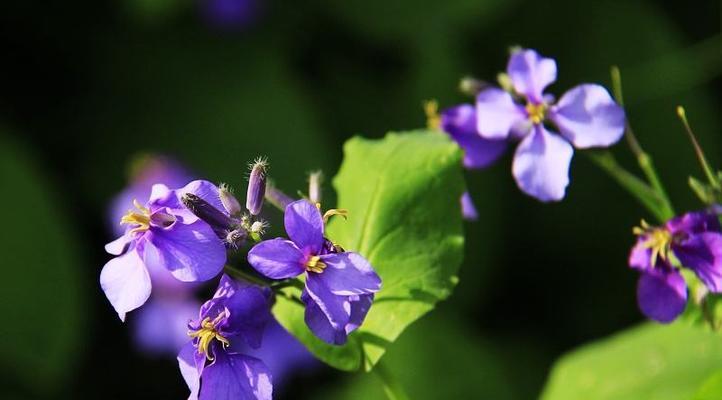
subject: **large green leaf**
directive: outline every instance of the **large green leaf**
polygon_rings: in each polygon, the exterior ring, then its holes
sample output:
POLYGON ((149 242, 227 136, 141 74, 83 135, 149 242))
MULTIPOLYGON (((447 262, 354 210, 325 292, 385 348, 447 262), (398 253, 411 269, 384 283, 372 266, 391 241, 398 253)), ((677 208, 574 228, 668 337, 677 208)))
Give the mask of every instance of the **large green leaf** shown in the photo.
MULTIPOLYGON (((0 242, 0 264, 4 276, 0 280, 0 314, 5 322, 0 325, 0 334, 5 339, 0 346, 0 383, 7 379, 18 383, 9 385, 9 391, 33 392, 37 394, 51 394, 58 390, 63 382, 73 371, 78 359, 79 341, 87 338, 88 330, 81 309, 86 288, 82 283, 82 263, 79 257, 73 224, 62 206, 62 198, 56 193, 28 154, 5 136, 0 136, 0 179, 6 191, 0 198, 5 234, 0 242)), ((5 390, 3 396, 13 396, 5 390)), ((89 268, 85 273, 93 274, 89 268)))
POLYGON ((722 400, 722 370, 711 375, 701 386, 692 399, 695 400, 722 400))
POLYGON ((344 147, 344 161, 334 183, 339 199, 338 207, 350 210, 349 220, 336 219, 327 227, 329 237, 350 251, 356 251, 367 257, 383 280, 383 285, 360 331, 351 335, 349 343, 342 347, 328 345, 312 337, 303 321, 303 307, 281 298, 273 311, 282 324, 308 346, 315 355, 332 366, 346 370, 364 368, 369 371, 406 327, 432 309, 437 302, 449 296, 457 281, 456 275, 462 259, 463 239, 459 198, 464 189, 459 148, 444 135, 435 132, 416 131, 405 133, 391 133, 381 140, 353 138, 344 147))
POLYGON ((644 324, 575 351, 563 357, 554 367, 542 397, 545 400, 600 400, 604 399, 623 400, 670 400, 689 399, 710 374, 722 367, 722 338, 705 330, 680 323, 669 326, 644 324))

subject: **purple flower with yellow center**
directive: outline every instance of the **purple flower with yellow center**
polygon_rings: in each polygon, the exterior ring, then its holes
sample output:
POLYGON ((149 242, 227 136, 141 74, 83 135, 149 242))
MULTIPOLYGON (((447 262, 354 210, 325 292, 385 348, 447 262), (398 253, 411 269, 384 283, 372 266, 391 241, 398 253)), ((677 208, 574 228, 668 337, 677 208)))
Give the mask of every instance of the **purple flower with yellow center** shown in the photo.
POLYGON ((511 56, 507 68, 512 93, 498 88, 489 88, 481 91, 476 98, 476 114, 477 130, 481 137, 490 140, 520 139, 514 157, 512 172, 520 189, 541 201, 557 201, 563 198, 569 182, 569 169, 574 147, 581 149, 610 146, 618 141, 623 135, 625 127, 625 112, 612 98, 604 87, 594 84, 581 84, 568 91, 555 103, 553 96, 544 93, 545 88, 557 79, 557 64, 553 59, 541 57, 536 51, 527 49, 514 52, 511 56), (553 124, 560 134, 550 131, 546 124, 553 124))
POLYGON ((642 312, 649 318, 662 323, 672 322, 684 311, 687 300, 687 285, 678 267, 687 268, 693 272, 710 292, 717 293, 722 292, 722 231, 716 214, 702 211, 688 213, 670 220, 661 227, 653 227, 642 221, 641 226, 634 229, 638 239, 629 256, 629 265, 641 273, 637 289, 638 304, 642 312))
POLYGON ((306 273, 305 288, 300 299, 306 304, 305 321, 314 334, 328 343, 340 345, 345 343, 349 334, 360 326, 371 306, 375 293, 381 289, 381 280, 367 260, 358 253, 344 251, 324 237, 325 220, 331 215, 345 213, 341 210, 329 210, 323 217, 317 206, 306 200, 298 200, 288 205, 285 210, 284 219, 285 229, 290 240, 280 238, 264 241, 253 247, 248 254, 248 261, 258 272, 272 279, 287 279, 306 273))
POLYGON ((270 319, 270 291, 250 284, 236 281, 223 274, 215 295, 201 307, 198 321, 192 321, 188 326, 188 335, 193 339, 185 345, 178 355, 179 368, 191 392, 188 399, 215 400, 258 399, 270 400, 272 396, 272 387, 271 376, 265 364, 259 359, 243 354, 242 350, 246 345, 257 349, 261 343, 264 327, 270 319))
POLYGON ((152 286, 149 272, 151 268, 166 269, 177 279, 185 282, 204 281, 212 278, 220 273, 226 261, 226 250, 223 243, 208 224, 197 217, 183 206, 180 199, 185 193, 192 193, 212 203, 220 203, 217 188, 212 183, 205 181, 193 181, 180 190, 170 190, 164 185, 154 185, 148 202, 144 205, 134 200, 135 209, 130 210, 121 218, 121 223, 127 226, 123 236, 106 245, 106 252, 117 256, 105 264, 100 274, 100 285, 121 319, 124 320, 126 313, 143 305, 150 295, 152 286))

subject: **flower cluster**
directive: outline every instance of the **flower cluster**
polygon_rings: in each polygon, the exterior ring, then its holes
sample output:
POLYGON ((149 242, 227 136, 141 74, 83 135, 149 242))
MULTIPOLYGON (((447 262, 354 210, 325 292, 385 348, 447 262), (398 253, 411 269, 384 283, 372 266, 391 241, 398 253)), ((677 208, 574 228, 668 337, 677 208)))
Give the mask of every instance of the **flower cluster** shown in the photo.
POLYGON ((486 167, 498 159, 511 142, 519 142, 514 155, 512 173, 520 189, 525 193, 542 201, 557 201, 563 199, 569 180, 569 169, 574 147, 581 149, 611 146, 622 137, 625 127, 625 113, 602 86, 594 84, 582 84, 569 90, 555 103, 553 96, 543 91, 557 79, 557 63, 552 59, 543 57, 533 50, 523 49, 514 51, 509 60, 504 81, 504 88, 482 87, 476 96, 476 105, 464 104, 444 109, 440 118, 440 127, 454 139, 464 151, 464 165, 471 169, 486 167), (554 133, 550 125, 554 125, 560 134, 554 133))
POLYGON ((664 323, 673 322, 685 309, 688 296, 687 284, 680 271, 685 268, 693 273, 710 293, 722 293, 722 231, 717 215, 707 211, 688 213, 670 220, 662 226, 654 227, 643 221, 640 227, 635 228, 634 232, 639 236, 629 256, 629 266, 641 273, 637 289, 638 304, 642 312, 651 319, 664 323))
MULTIPOLYGON (((217 186, 208 181, 196 180, 174 190, 163 184, 154 184, 145 203, 132 199, 134 207, 120 217, 124 229, 120 237, 106 246, 108 252, 116 256, 103 267, 100 278, 101 287, 123 322, 127 313, 142 306, 150 296, 152 287, 163 292, 178 285, 182 290, 171 289, 178 297, 158 295, 139 316, 138 343, 165 350, 182 347, 178 356, 180 369, 191 391, 191 397, 201 399, 272 398, 271 370, 253 354, 266 356, 282 374, 289 363, 307 364, 308 351, 296 351, 298 344, 288 336, 271 317, 270 309, 273 303, 272 283, 232 267, 228 267, 239 279, 223 274, 214 297, 201 306, 198 319, 187 323, 186 340, 179 347, 175 328, 176 319, 186 317, 194 303, 192 293, 199 282, 207 281, 219 275, 226 265, 230 253, 237 252, 249 241, 259 243, 248 252, 248 261, 256 270, 269 279, 289 279, 306 272, 305 282, 306 288, 297 300, 306 305, 306 320, 310 330, 326 342, 339 345, 346 342, 347 335, 360 326, 382 282, 367 260, 357 253, 347 252, 324 236, 324 224, 331 215, 347 215, 346 210, 330 210, 323 216, 320 211, 321 173, 312 173, 309 180, 309 194, 316 202, 302 200, 294 201, 267 183, 267 161, 258 158, 251 166, 245 209, 226 185, 217 186), (260 216, 266 195, 275 204, 283 204, 286 230, 291 239, 261 240, 267 224, 260 216), (282 346, 294 354, 279 356, 260 349, 265 327, 268 323, 275 328, 274 345, 282 346)), ((140 197, 145 188, 139 185, 131 191, 140 197)), ((127 200, 129 193, 123 193, 123 198, 127 200)))

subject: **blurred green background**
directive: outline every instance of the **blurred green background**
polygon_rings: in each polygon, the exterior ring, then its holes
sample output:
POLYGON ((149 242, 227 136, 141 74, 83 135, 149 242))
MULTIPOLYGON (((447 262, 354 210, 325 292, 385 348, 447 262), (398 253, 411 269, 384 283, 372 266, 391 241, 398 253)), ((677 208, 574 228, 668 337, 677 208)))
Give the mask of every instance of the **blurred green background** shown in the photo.
MULTIPOLYGON (((260 154, 270 157, 273 178, 289 192, 304 189, 304 172, 320 167, 333 176, 341 160, 341 144, 354 134, 380 138, 386 131, 423 127, 422 100, 436 97, 444 107, 467 100, 457 92, 458 78, 470 74, 489 80, 505 67, 508 45, 524 45, 557 59, 560 79, 549 90, 558 95, 578 82, 599 82, 609 86, 609 65, 621 66, 629 117, 641 142, 652 155, 679 211, 699 207, 686 187, 687 175, 701 175, 673 108, 682 103, 713 165, 722 166, 722 45, 719 1, 687 3, 488 0, 452 0, 441 2, 361 0, 255 1, 256 10, 237 24, 208 17, 206 2, 188 0, 119 0, 108 2, 6 2, 0 6, 0 170, 5 231, 0 246, 0 335, 0 384, 4 398, 184 398, 187 394, 174 360, 150 359, 134 351, 129 336, 101 292, 96 279, 108 257, 101 246, 109 240, 105 213, 108 200, 126 185, 128 160, 138 152, 153 151, 173 155, 207 178, 242 186, 247 161, 260 154)), ((491 169, 468 173, 468 185, 480 211, 480 221, 467 224, 466 258, 455 295, 410 329, 387 354, 387 363, 415 399, 453 398, 526 399, 537 397, 554 359, 569 349, 641 321, 635 301, 636 274, 626 268, 626 257, 633 239, 630 228, 647 214, 580 152, 573 161, 571 186, 563 203, 544 205, 520 193, 511 179, 509 154, 491 169)), ((298 377, 276 391, 280 398, 383 398, 377 378, 324 369, 298 377)), ((614 151, 627 167, 635 167, 622 143, 614 151)))

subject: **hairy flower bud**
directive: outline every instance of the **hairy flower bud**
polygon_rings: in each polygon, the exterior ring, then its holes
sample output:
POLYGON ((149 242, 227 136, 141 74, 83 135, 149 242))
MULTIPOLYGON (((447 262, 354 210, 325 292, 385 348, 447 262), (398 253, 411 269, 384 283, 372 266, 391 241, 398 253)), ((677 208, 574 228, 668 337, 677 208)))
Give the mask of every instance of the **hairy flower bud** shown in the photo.
POLYGON ((323 179, 323 175, 322 171, 318 170, 309 174, 309 192, 308 190, 309 199, 312 203, 317 204, 321 202, 322 196, 322 191, 321 187, 323 179))
POLYGON ((251 215, 258 215, 261 211, 266 190, 266 174, 268 167, 267 159, 259 158, 252 165, 247 192, 246 207, 251 215))
POLYGON ((459 85, 459 90, 464 94, 470 96, 476 96, 480 92, 490 86, 488 83, 470 76, 466 76, 460 80, 459 85))
POLYGON ((238 215, 242 211, 240 204, 233 194, 232 190, 229 186, 225 184, 221 184, 219 188, 219 196, 222 203, 225 209, 232 215, 238 215))
POLYGON ((182 198, 183 203, 192 213, 205 222, 209 224, 216 234, 223 240, 226 236, 226 232, 233 229, 232 228, 234 224, 232 219, 200 197, 191 193, 186 193, 182 198))
POLYGON ((225 241, 230 248, 234 249, 238 249, 244 244, 246 240, 248 235, 245 229, 238 229, 227 232, 225 237, 225 241))

